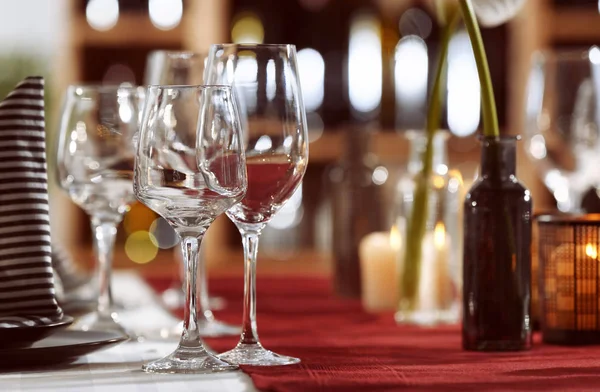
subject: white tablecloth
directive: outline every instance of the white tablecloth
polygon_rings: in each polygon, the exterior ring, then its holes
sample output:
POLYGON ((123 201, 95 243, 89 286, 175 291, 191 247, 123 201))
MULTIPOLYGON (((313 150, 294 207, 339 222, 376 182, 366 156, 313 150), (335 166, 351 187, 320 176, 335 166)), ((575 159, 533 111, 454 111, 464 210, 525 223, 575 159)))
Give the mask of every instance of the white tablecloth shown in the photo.
POLYGON ((125 343, 107 350, 91 354, 59 370, 45 371, 30 371, 10 373, 1 373, 0 378, 0 391, 42 391, 47 392, 62 391, 85 392, 89 391, 132 392, 136 391, 145 392, 198 391, 240 392, 255 391, 250 378, 241 371, 206 375, 176 375, 148 374, 141 371, 141 365, 146 362, 160 357, 167 354, 174 349, 173 343, 149 343, 125 343))
MULTIPOLYGON (((36 371, 0 372, 0 391, 42 391, 46 392, 61 391, 93 392, 99 391, 122 392, 166 392, 177 391, 240 392, 255 391, 250 378, 241 371, 203 375, 168 375, 144 373, 141 369, 143 363, 159 358, 173 351, 177 344, 176 340, 162 341, 128 342, 106 350, 93 353, 80 359, 71 365, 65 365, 53 370, 45 371, 36 371)), ((121 313, 121 319, 127 328, 140 330, 176 322, 165 310, 158 306, 153 291, 134 273, 120 273, 114 275, 113 282, 115 297, 122 299, 127 310, 121 313)))

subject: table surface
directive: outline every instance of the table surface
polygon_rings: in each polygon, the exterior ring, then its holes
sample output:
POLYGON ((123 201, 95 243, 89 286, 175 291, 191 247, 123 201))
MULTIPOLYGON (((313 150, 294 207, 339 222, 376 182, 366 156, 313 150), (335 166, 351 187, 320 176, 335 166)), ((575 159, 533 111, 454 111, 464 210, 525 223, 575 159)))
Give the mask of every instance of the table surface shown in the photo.
MULTIPOLYGON (((489 353, 467 352, 461 350, 460 326, 425 328, 395 325, 392 313, 370 314, 363 311, 359 301, 340 299, 331 294, 329 279, 313 277, 258 277, 258 329, 264 346, 282 354, 298 356, 303 360, 299 365, 272 368, 242 367, 243 372, 214 375, 149 375, 140 370, 141 364, 172 351, 177 342, 128 343, 81 358, 79 362, 48 371, 35 371, 0 373, 0 391, 169 391, 174 390, 205 391, 331 391, 335 392, 419 390, 430 391, 530 391, 534 390, 579 391, 600 391, 600 346, 566 347, 541 344, 540 336, 536 335, 534 348, 530 351, 507 353, 489 353)), ((142 279, 134 274, 117 274, 115 281, 115 295, 126 300, 125 308, 135 310, 120 312, 124 324, 130 328, 154 328, 161 325, 172 325, 178 320, 157 305, 154 290, 166 289, 171 283, 164 279, 142 279)), ((225 298, 228 305, 223 311, 216 312, 217 317, 229 323, 239 323, 241 318, 243 279, 238 276, 211 279, 211 291, 225 298)), ((237 336, 207 339, 209 346, 219 353, 235 346, 237 336)))

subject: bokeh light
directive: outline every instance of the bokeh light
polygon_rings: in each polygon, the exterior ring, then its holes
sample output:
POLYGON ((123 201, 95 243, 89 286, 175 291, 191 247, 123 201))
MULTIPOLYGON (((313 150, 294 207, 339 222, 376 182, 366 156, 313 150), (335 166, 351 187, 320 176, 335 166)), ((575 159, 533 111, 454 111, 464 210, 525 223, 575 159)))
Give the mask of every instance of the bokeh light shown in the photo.
POLYGON ((600 48, 596 47, 598 46, 593 46, 589 51, 589 58, 591 62, 595 65, 599 65, 600 63, 600 48))
POLYGON ((324 124, 323 120, 319 114, 315 112, 310 112, 306 114, 307 119, 309 142, 311 143, 319 139, 323 135, 324 131, 324 124))
POLYGON ((317 50, 310 48, 305 48, 297 52, 298 69, 300 82, 303 95, 303 99, 306 111, 310 112, 318 109, 322 104, 324 97, 325 63, 323 57, 317 50))
POLYGON ((429 58, 428 57, 427 46, 423 39, 415 35, 410 35, 402 38, 397 45, 395 50, 394 67, 394 77, 396 105, 396 120, 398 125, 402 127, 418 127, 424 123, 427 95, 429 58))
POLYGON ((251 43, 258 44, 263 43, 264 37, 264 27, 259 17, 253 13, 242 13, 236 17, 232 27, 231 36, 234 43, 251 43))
POLYGON ((149 0, 149 16, 153 25, 159 29, 164 30, 169 30, 178 26, 182 18, 183 12, 183 5, 182 0, 149 0))
POLYGON ((156 218, 156 214, 141 203, 137 203, 132 205, 130 211, 125 215, 123 223, 126 232, 129 234, 142 230, 147 231, 156 218))
POLYGON ((141 230, 133 233, 128 236, 125 243, 125 252, 129 259, 138 264, 145 264, 153 260, 156 256, 158 252, 158 247, 154 245, 153 241, 151 239, 151 234, 147 231, 141 230))
POLYGON ((135 83, 135 75, 132 69, 126 65, 117 63, 110 66, 105 73, 102 80, 102 84, 107 85, 118 85, 125 82, 135 83))
POLYGON ((415 35, 425 39, 431 34, 433 22, 427 13, 417 8, 410 8, 404 12, 399 22, 399 27, 400 33, 404 36, 411 35, 415 35))
POLYGON ((427 92, 428 70, 428 58, 427 47, 424 41, 418 36, 412 35, 401 39, 396 48, 395 55, 395 62, 394 75, 395 81, 396 99, 405 103, 423 103, 426 98, 427 92))
POLYGON ((383 166, 379 166, 374 169, 374 170, 372 174, 372 181, 377 185, 382 185, 387 181, 388 177, 389 174, 387 169, 383 166))
POLYGON ((159 248, 164 249, 168 249, 173 247, 179 243, 179 237, 175 231, 167 221, 164 218, 160 217, 155 219, 150 226, 150 238, 154 245, 159 248))
POLYGON ((348 61, 348 92, 351 105, 358 113, 369 114, 375 112, 381 102, 382 92, 382 49, 381 45, 380 22, 375 16, 368 14, 360 14, 351 21, 348 61))
POLYGON ((89 25, 94 29, 100 31, 105 31, 109 30, 115 26, 119 17, 119 7, 118 0, 89 0, 86 7, 86 19, 89 25))
POLYGON ((448 96, 448 123, 450 131, 454 134, 462 137, 470 135, 476 131, 480 121, 480 100, 481 94, 478 73, 469 37, 466 31, 460 31, 453 36, 449 45, 448 60, 448 76, 447 80, 448 96))

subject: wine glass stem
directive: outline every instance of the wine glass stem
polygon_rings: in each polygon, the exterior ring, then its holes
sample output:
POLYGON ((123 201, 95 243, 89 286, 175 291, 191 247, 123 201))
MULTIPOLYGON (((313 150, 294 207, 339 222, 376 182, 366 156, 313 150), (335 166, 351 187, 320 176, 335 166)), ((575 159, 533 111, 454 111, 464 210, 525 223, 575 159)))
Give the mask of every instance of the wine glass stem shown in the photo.
POLYGON ((214 316, 210 308, 209 302, 208 285, 208 276, 207 278, 205 258, 201 251, 198 257, 198 272, 200 281, 199 290, 199 303, 202 317, 207 321, 211 321, 214 320, 214 316))
POLYGON ((98 305, 97 309, 100 316, 105 316, 110 317, 113 305, 111 287, 111 275, 114 245, 117 231, 117 222, 105 221, 98 217, 92 217, 91 221, 92 231, 94 235, 94 247, 97 263, 97 274, 99 285, 99 292, 98 305))
POLYGON ((198 268, 200 260, 199 255, 199 249, 203 235, 196 236, 183 236, 181 243, 184 263, 186 271, 184 279, 186 303, 184 309, 184 328, 180 342, 180 347, 191 348, 203 348, 203 344, 200 336, 200 332, 198 324, 198 315, 202 310, 198 300, 199 298, 197 294, 202 291, 202 286, 204 282, 204 276, 198 276, 198 273, 203 274, 204 272, 203 268, 198 268))
POLYGON ((259 340, 257 332, 256 313, 256 266, 257 254, 260 232, 242 232, 245 266, 244 277, 245 275, 244 290, 243 317, 242 334, 241 332, 240 344, 257 344, 259 340))
MULTIPOLYGON (((198 317, 203 319, 208 322, 214 320, 214 316, 210 308, 208 289, 208 279, 206 271, 205 257, 200 249, 198 259, 198 275, 201 280, 199 287, 199 302, 200 310, 198 317)), ((186 261, 185 257, 182 257, 182 268, 180 268, 177 276, 180 283, 179 287, 175 286, 175 288, 180 289, 185 293, 186 289, 185 284, 186 261)))

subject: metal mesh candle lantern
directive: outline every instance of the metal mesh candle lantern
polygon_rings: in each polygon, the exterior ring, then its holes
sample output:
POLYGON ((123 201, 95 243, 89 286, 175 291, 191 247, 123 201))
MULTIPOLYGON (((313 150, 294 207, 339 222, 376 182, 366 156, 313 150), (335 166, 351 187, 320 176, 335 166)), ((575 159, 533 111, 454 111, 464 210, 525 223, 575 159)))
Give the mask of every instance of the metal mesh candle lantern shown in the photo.
POLYGON ((558 216, 543 215, 538 218, 539 285, 541 306, 541 322, 544 342, 562 344, 600 344, 600 272, 598 254, 600 247, 600 214, 574 216, 572 215, 558 216))

